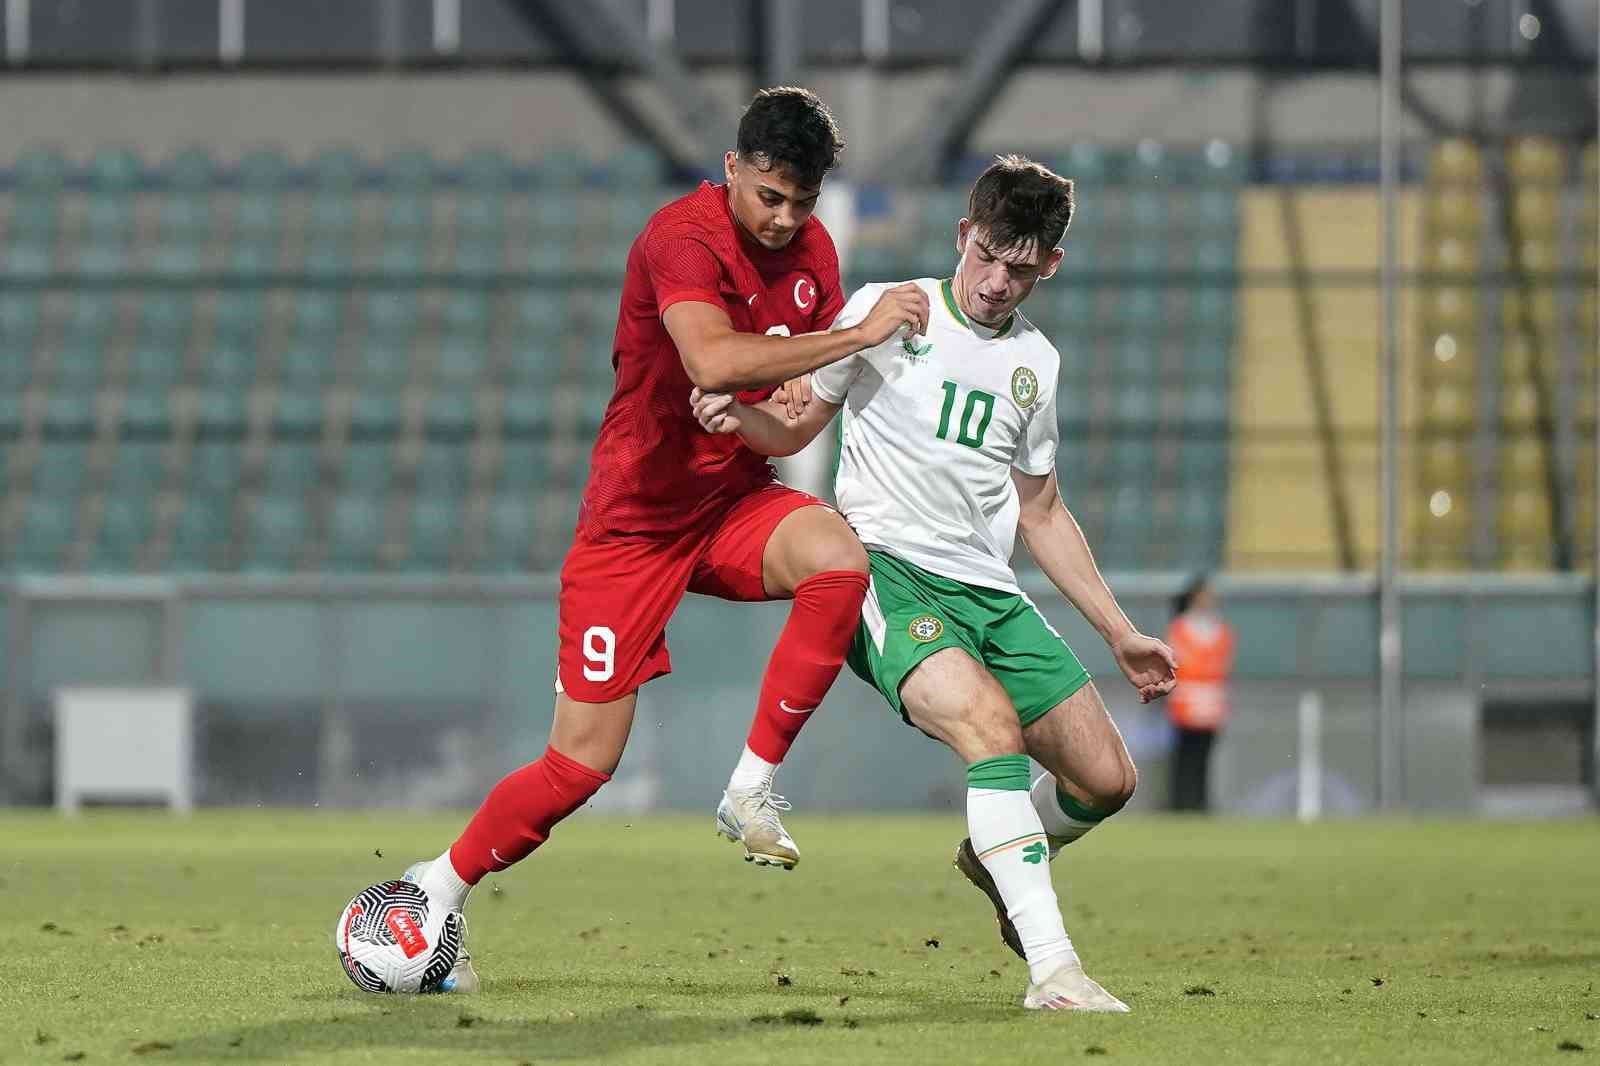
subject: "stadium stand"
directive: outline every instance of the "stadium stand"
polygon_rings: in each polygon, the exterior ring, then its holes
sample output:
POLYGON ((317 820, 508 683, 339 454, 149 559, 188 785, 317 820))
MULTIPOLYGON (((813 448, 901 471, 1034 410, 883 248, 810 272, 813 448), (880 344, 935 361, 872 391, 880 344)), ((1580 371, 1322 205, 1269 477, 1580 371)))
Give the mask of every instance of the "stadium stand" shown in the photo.
MULTIPOLYGON (((664 198, 650 153, 630 149, 598 166, 575 150, 553 149, 526 165, 490 148, 447 162, 405 145, 374 161, 335 145, 302 162, 265 148, 226 162, 196 148, 151 161, 122 146, 106 146, 82 163, 39 148, 0 174, 0 242, 14 286, 0 296, 0 434, 4 447, 0 569, 12 572, 508 571, 558 565, 586 472, 587 450, 612 387, 609 347, 627 243, 664 198)), ((1063 464, 1065 488, 1109 569, 1203 567, 1219 561, 1226 505, 1240 160, 1222 146, 1174 155, 1148 143, 1131 152, 1081 145, 1050 159, 1078 177, 1082 203, 1062 277, 1042 288, 1028 311, 1064 352, 1060 421, 1072 461, 1063 464)), ((845 281, 948 273, 963 193, 955 188, 885 193, 886 211, 863 225, 845 281)))

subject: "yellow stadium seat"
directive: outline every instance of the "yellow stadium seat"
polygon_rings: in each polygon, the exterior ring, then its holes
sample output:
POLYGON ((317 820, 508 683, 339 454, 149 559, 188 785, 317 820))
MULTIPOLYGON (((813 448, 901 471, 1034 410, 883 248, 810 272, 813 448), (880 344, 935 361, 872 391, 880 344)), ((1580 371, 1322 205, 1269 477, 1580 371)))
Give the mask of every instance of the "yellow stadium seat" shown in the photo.
POLYGON ((1442 440, 1429 443, 1422 450, 1421 478, 1424 485, 1430 491, 1441 489, 1448 491, 1454 496, 1460 495, 1468 483, 1470 468, 1469 456, 1465 448, 1454 441, 1442 440))
POLYGON ((1428 266, 1433 270, 1452 273, 1465 273, 1475 271, 1478 265, 1478 246, 1475 240, 1466 239, 1450 233, 1440 237, 1428 244, 1428 266))
POLYGON ((1448 385, 1441 385, 1431 390, 1426 399, 1426 416, 1430 425, 1436 428, 1452 431, 1464 430, 1469 423, 1471 414, 1470 397, 1465 390, 1448 385))
POLYGON ((1441 231, 1467 231, 1475 235, 1481 228, 1480 196, 1475 189, 1446 188, 1434 191, 1427 201, 1430 225, 1441 231))
POLYGON ((1466 286, 1442 285, 1432 290, 1430 308, 1436 325, 1447 328, 1454 327, 1458 333, 1471 326, 1476 307, 1473 289, 1466 286))
POLYGON ((1502 469, 1508 483, 1517 486, 1540 485, 1545 475, 1545 451, 1538 438, 1529 436, 1513 439, 1504 446, 1502 469))
POLYGON ((1518 245, 1520 270, 1530 274, 1542 274, 1552 271, 1558 264, 1558 254, 1555 242, 1551 239, 1537 238, 1526 238, 1518 245))
POLYGON ((1507 291, 1502 298, 1502 313, 1504 325, 1508 335, 1514 331, 1531 328, 1542 333, 1553 330, 1557 320, 1557 303, 1553 289, 1548 286, 1535 286, 1526 295, 1518 290, 1507 291))
POLYGON ((1514 219, 1524 236, 1550 233, 1556 229, 1559 216, 1558 192, 1553 188, 1533 186, 1519 189, 1514 197, 1514 219))
POLYGON ((1480 155, 1477 148, 1471 142, 1460 139, 1446 139, 1436 144, 1430 154, 1429 177, 1431 181, 1446 183, 1471 183, 1480 179, 1482 168, 1480 155))
POLYGON ((1521 137, 1513 141, 1508 152, 1508 168, 1512 176, 1519 181, 1548 182, 1553 183, 1560 179, 1564 170, 1564 160, 1561 148, 1557 142, 1543 137, 1521 137))
POLYGON ((1535 425, 1540 408, 1540 400, 1538 388, 1532 382, 1524 381, 1506 390, 1503 397, 1502 420, 1509 427, 1528 431, 1535 425))
POLYGON ((1512 332, 1503 337, 1501 348, 1500 366, 1502 382, 1509 383, 1526 381, 1532 379, 1533 355, 1534 347, 1529 338, 1519 333, 1512 332))

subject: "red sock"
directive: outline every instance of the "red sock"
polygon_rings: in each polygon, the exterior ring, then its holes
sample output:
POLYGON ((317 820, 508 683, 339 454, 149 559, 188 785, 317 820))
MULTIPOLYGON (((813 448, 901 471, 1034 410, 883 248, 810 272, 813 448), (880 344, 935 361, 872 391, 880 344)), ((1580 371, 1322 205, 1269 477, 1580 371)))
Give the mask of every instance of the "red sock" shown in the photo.
POLYGON ((854 636, 868 585, 867 573, 843 570, 818 573, 797 584, 789 618, 771 657, 761 689, 757 711, 747 743, 751 751, 770 763, 781 763, 811 712, 818 706, 838 674, 854 636))
POLYGON ((509 774, 493 788, 449 853, 451 863, 462 880, 473 886, 487 873, 504 869, 526 857, 546 840, 553 826, 583 805, 611 777, 576 762, 549 746, 540 759, 509 774))

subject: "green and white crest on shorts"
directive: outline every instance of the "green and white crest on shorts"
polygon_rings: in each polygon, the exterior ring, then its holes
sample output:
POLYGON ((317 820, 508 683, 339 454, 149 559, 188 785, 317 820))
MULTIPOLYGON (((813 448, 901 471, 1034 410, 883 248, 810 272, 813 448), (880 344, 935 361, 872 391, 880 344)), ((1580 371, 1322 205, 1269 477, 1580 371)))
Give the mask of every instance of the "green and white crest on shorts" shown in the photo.
POLYGON ((1038 398, 1038 380, 1036 374, 1027 367, 1019 367, 1014 372, 1011 379, 1011 389, 1014 400, 1018 406, 1024 409, 1030 408, 1038 398))
POLYGON ((920 643, 928 643, 938 639, 943 635, 944 625, 936 616, 925 614, 912 619, 908 627, 908 634, 914 640, 920 643))

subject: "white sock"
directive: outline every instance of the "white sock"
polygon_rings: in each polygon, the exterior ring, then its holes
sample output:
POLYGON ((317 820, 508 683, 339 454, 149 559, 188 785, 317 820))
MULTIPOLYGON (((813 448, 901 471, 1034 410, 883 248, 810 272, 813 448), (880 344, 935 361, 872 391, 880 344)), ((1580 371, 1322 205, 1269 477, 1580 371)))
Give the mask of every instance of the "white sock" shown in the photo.
POLYGON ((457 910, 462 908, 472 887, 461 879, 454 867, 448 849, 432 862, 420 880, 419 885, 430 900, 437 902, 450 909, 457 910))
POLYGON ((1077 956, 1066 931, 1046 860, 1047 845, 1045 831, 1027 793, 1027 757, 1019 755, 983 760, 968 767, 967 816, 972 847, 994 880, 1023 945, 1032 981, 1038 981, 1077 956))
POLYGON ((752 751, 747 744, 728 782, 728 789, 770 788, 779 765, 767 761, 752 751))
POLYGON ((1055 777, 1046 773, 1033 782, 1030 791, 1032 804, 1049 839, 1049 858, 1053 861, 1062 847, 1080 838, 1098 825, 1104 819, 1083 817, 1089 812, 1076 803, 1077 817, 1064 810, 1058 796, 1058 787, 1055 777))

